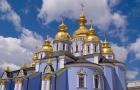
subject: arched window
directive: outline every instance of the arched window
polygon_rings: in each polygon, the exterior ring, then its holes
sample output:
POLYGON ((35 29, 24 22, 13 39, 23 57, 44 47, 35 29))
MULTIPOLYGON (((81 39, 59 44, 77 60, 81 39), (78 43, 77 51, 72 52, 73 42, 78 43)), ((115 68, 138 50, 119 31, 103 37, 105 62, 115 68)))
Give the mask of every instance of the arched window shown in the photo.
POLYGON ((71 53, 73 53, 73 47, 71 47, 71 53))
POLYGON ((65 50, 65 44, 63 44, 63 50, 65 50))
POLYGON ((88 44, 87 49, 88 53, 90 53, 90 46, 88 44))
POLYGON ((76 43, 76 52, 78 52, 78 45, 76 43))
POLYGON ((94 80, 94 85, 93 85, 95 89, 100 89, 100 77, 99 72, 96 71, 95 76, 94 74, 94 78, 93 82, 94 80))
POLYGON ((85 88, 86 86, 86 75, 84 71, 83 70, 79 70, 81 71, 78 73, 78 82, 77 80, 78 84, 78 88, 85 88))
POLYGON ((58 44, 57 42, 56 49, 58 52, 58 44))
POLYGON ((84 75, 79 75, 79 88, 84 88, 84 75))
POLYGON ((95 79, 95 88, 100 88, 98 87, 99 85, 99 77, 96 73, 95 77, 94 81, 95 79))
POLYGON ((95 50, 94 48, 95 52, 97 52, 97 45, 94 45, 95 50))

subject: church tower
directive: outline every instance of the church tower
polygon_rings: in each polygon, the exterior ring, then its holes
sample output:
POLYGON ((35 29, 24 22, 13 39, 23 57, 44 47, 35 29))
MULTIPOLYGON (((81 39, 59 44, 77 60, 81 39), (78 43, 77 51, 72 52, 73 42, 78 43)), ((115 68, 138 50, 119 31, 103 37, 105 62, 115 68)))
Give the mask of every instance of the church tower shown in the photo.
MULTIPOLYGON (((49 39, 45 40, 40 50, 40 52, 39 50, 37 57, 38 55, 38 60, 36 60, 35 70, 36 72, 41 71, 43 71, 46 63, 47 63, 47 60, 46 60, 48 56, 50 56, 53 52, 53 48, 50 41, 48 40, 49 39), (45 65, 42 65, 40 64, 44 64, 45 65), (43 62, 44 63, 42 63, 42 62, 43 62)), ((34 57, 35 57, 35 56, 34 55, 34 57)), ((37 58, 36 57, 36 59, 37 59, 37 58)))
POLYGON ((92 25, 91 26, 91 27, 88 31, 88 35, 85 41, 84 48, 84 52, 83 50, 85 56, 86 55, 87 57, 87 54, 90 58, 88 58, 89 61, 97 64, 99 63, 99 61, 101 50, 101 45, 99 37, 96 35, 96 32, 92 25), (90 59, 91 57, 93 59, 90 59))
POLYGON ((86 26, 85 25, 87 21, 87 20, 83 12, 83 8, 82 11, 81 15, 80 13, 79 22, 79 26, 78 30, 76 30, 73 34, 72 41, 71 39, 72 44, 71 49, 72 54, 76 56, 82 56, 83 54, 84 45, 84 41, 85 41, 88 34, 88 30, 86 26))
POLYGON ((109 43, 106 39, 103 43, 102 41, 102 54, 106 59, 110 60, 114 60, 115 59, 113 51, 109 44, 109 43))
POLYGON ((68 32, 67 31, 67 27, 64 23, 62 19, 62 22, 59 26, 59 30, 55 37, 53 44, 54 46, 54 52, 67 51, 67 53, 70 49, 70 36, 68 32))

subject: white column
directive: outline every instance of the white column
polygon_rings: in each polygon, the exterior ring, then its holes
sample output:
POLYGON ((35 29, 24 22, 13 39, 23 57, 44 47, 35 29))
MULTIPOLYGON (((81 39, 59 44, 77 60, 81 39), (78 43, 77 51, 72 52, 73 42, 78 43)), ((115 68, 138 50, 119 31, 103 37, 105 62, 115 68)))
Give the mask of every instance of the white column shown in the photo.
POLYGON ((99 76, 99 83, 98 86, 100 90, 101 88, 101 84, 102 80, 101 82, 101 76, 99 76))
POLYGON ((79 76, 78 74, 76 80, 77 78, 76 82, 77 81, 76 87, 77 86, 78 89, 79 87, 79 76))
POLYGON ((51 76, 42 76, 42 85, 41 90, 51 90, 51 76))
POLYGON ((5 85, 1 85, 1 90, 5 90, 5 85))
POLYGON ((45 80, 42 80, 42 83, 41 90, 45 90, 45 86, 46 82, 45 80))
POLYGON ((19 83, 19 86, 18 90, 22 90, 22 83, 19 83))
POLYGON ((87 85, 87 77, 88 76, 84 75, 84 86, 86 89, 87 85))
POLYGON ((47 80, 46 83, 46 90, 51 90, 50 80, 47 80))
POLYGON ((18 83, 15 83, 15 85, 14 90, 18 90, 18 83))
POLYGON ((15 82, 15 86, 14 90, 22 90, 22 85, 23 79, 22 78, 18 78, 15 82))
POLYGON ((90 49, 92 55, 94 52, 94 48, 92 43, 90 45, 90 49))
POLYGON ((5 80, 2 80, 1 82, 1 86, 0 90, 5 90, 5 80))
POLYGON ((93 88, 95 88, 95 76, 93 74, 93 88))
POLYGON ((59 69, 64 68, 64 59, 60 59, 59 62, 59 69))
POLYGON ((35 72, 38 72, 39 70, 39 63, 36 63, 35 70, 35 72))

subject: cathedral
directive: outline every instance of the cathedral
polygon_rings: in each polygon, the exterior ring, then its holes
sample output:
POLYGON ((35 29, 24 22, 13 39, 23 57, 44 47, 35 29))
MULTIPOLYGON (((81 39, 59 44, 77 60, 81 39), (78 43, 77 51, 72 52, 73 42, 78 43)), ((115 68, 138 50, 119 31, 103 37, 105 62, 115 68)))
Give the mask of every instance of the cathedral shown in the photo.
POLYGON ((53 41, 49 41, 49 39, 45 40, 42 46, 38 51, 34 53, 33 57, 32 62, 29 66, 24 65, 18 70, 12 71, 7 67, 3 73, 0 79, 0 90, 127 90, 126 80, 125 75, 125 67, 124 63, 120 62, 115 59, 115 55, 108 41, 106 40, 102 40, 97 36, 96 31, 93 26, 92 24, 90 28, 87 28, 86 24, 87 20, 85 15, 82 10, 78 20, 79 24, 78 29, 74 31, 73 35, 71 37, 67 31, 67 27, 63 20, 60 26, 59 24, 58 31, 55 36, 53 41))

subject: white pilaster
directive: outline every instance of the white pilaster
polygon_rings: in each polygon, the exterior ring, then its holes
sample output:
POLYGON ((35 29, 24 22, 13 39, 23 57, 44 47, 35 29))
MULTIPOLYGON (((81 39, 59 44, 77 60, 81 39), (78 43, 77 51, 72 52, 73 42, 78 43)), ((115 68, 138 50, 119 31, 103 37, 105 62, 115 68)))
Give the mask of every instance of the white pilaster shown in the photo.
POLYGON ((46 83, 46 90, 51 90, 51 87, 50 80, 47 80, 46 83))
POLYGON ((59 62, 59 69, 64 68, 64 59, 60 59, 59 62))
POLYGON ((42 80, 42 83, 41 90, 45 90, 45 89, 46 84, 45 86, 46 82, 45 80, 42 80))
POLYGON ((5 85, 1 85, 1 90, 5 90, 5 85))
POLYGON ((15 83, 15 85, 14 90, 18 90, 18 83, 15 83))
POLYGON ((35 72, 38 72, 39 70, 39 63, 36 63, 35 70, 35 72))
POLYGON ((5 80, 2 80, 0 84, 1 86, 0 90, 5 90, 5 80))
POLYGON ((22 83, 19 83, 18 88, 18 90, 22 90, 22 83))

